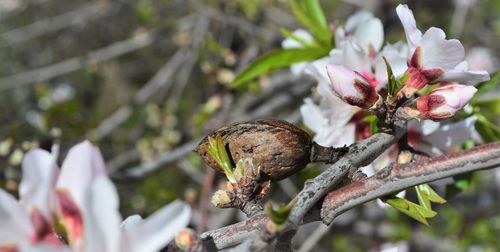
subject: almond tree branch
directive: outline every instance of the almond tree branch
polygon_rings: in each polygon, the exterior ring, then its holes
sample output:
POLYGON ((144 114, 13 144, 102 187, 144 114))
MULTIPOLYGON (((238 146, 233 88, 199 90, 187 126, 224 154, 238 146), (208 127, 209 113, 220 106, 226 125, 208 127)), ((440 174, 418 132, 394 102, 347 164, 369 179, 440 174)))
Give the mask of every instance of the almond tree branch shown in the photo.
POLYGON ((373 176, 348 185, 328 194, 323 203, 321 213, 321 218, 325 224, 329 224, 340 214, 354 207, 369 201, 391 193, 397 192, 413 186, 468 172, 479 170, 495 168, 500 166, 500 142, 490 143, 472 149, 421 161, 404 165, 396 165, 392 167, 385 168, 373 176))
MULTIPOLYGON (((420 161, 414 163, 386 168, 373 176, 353 183, 330 193, 323 199, 321 213, 322 222, 329 224, 340 214, 363 203, 406 188, 463 173, 500 167, 500 142, 480 146, 453 154, 420 161)), ((215 251, 234 246, 248 239, 253 239, 260 243, 259 234, 265 227, 268 220, 266 214, 260 214, 241 222, 222 228, 205 232, 200 237, 204 248, 209 251, 215 251)), ((303 224, 318 220, 320 216, 312 208, 303 219, 303 224)), ((358 146, 363 150, 360 155, 368 155, 364 152, 373 151, 377 145, 372 144, 371 148, 358 146)), ((385 134, 380 137, 386 141, 395 141, 395 137, 389 137, 390 135, 385 134)), ((245 247, 255 248, 254 244, 250 244, 245 247)), ((334 167, 339 168, 335 163, 330 169, 334 167)), ((370 138, 362 142, 368 143, 370 138)))
POLYGON ((361 167, 369 164, 389 147, 397 141, 403 131, 398 129, 395 135, 384 133, 377 133, 366 139, 358 142, 349 147, 349 152, 328 168, 328 169, 312 180, 306 182, 303 189, 297 196, 298 200, 291 212, 289 219, 292 224, 297 226, 316 203, 320 200, 344 177, 351 167, 361 167))

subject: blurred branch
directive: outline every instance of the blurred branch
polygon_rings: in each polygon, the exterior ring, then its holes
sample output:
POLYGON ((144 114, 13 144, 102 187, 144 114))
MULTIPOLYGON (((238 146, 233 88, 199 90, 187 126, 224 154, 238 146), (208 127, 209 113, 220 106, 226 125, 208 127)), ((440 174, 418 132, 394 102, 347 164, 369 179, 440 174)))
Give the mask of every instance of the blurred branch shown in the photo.
POLYGON ((5 41, 5 45, 11 45, 29 40, 42 35, 69 27, 75 25, 84 23, 90 20, 99 18, 106 15, 110 11, 114 10, 116 8, 115 4, 104 1, 94 2, 77 9, 60 15, 37 21, 31 24, 5 32, 0 35, 1 40, 5 41))
MULTIPOLYGON (((198 51, 204 36, 208 29, 210 22, 205 16, 201 16, 196 23, 195 28, 193 32, 194 36, 190 45, 178 50, 156 73, 135 95, 130 104, 125 104, 104 120, 93 130, 88 133, 90 139, 100 140, 113 132, 118 127, 126 121, 132 114, 134 109, 145 104, 151 97, 160 93, 168 92, 175 81, 177 89, 176 95, 180 96, 180 94, 187 83, 192 70, 198 59, 198 51), (175 80, 175 75, 179 78, 177 82, 175 80)), ((176 104, 180 97, 176 97, 176 104)))
POLYGON ((183 49, 176 52, 156 73, 138 92, 137 91, 132 99, 131 104, 127 104, 119 108, 115 112, 105 119, 93 130, 88 133, 88 137, 95 140, 100 140, 111 133, 129 118, 133 111, 134 107, 144 105, 150 97, 156 93, 160 88, 167 89, 171 86, 173 77, 177 71, 189 54, 189 49, 183 49))
POLYGON ((114 43, 108 46, 89 53, 85 56, 71 58, 64 61, 33 70, 31 70, 0 79, 0 91, 13 88, 19 88, 34 83, 49 80, 56 77, 76 71, 88 65, 97 64, 146 47, 152 44, 154 40, 154 36, 152 32, 144 32, 128 39, 114 43))

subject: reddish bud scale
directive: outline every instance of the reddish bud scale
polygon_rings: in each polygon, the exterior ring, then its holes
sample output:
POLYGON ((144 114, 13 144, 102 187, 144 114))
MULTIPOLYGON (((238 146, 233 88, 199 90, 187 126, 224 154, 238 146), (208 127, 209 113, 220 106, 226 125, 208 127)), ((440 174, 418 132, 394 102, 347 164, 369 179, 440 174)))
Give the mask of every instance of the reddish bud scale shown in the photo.
POLYGON ((370 85, 359 80, 355 80, 354 85, 354 86, 359 92, 363 98, 348 96, 343 97, 345 101, 351 105, 352 105, 367 109, 372 107, 374 105, 378 98, 377 94, 374 88, 370 85))
MULTIPOLYGON (((417 110, 421 112, 421 118, 424 119, 429 118, 431 117, 430 112, 433 108, 443 104, 446 102, 444 97, 439 95, 429 95, 427 96, 419 97, 415 102, 417 110)), ((451 115, 449 114, 444 114, 441 116, 435 114, 431 116, 434 118, 432 119, 442 119, 447 118, 451 115)))

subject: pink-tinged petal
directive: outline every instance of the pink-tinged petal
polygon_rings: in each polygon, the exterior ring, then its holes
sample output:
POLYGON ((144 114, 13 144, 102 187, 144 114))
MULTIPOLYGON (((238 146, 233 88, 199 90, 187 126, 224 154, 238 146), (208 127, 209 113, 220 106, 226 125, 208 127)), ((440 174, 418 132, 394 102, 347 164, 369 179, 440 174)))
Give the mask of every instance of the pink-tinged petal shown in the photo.
POLYGON ((432 92, 425 96, 420 97, 415 100, 416 108, 421 114, 418 118, 423 119, 431 119, 435 120, 448 118, 452 116, 466 105, 473 96, 477 90, 477 89, 471 86, 467 86, 458 84, 454 84, 434 89, 432 92))
POLYGON ((191 210, 189 206, 179 201, 176 201, 164 207, 142 222, 129 228, 129 229, 124 230, 125 234, 122 251, 132 251, 151 252, 158 251, 167 245, 170 241, 174 239, 176 234, 186 227, 189 222, 191 214, 191 210))
POLYGON ((30 212, 31 220, 32 224, 35 230, 34 234, 31 238, 31 243, 45 243, 54 245, 58 246, 62 246, 62 244, 57 237, 57 235, 54 230, 51 224, 41 213, 38 209, 34 208, 30 212))
POLYGON ((476 117, 470 117, 466 119, 455 123, 447 124, 441 127, 431 134, 423 137, 423 141, 424 141, 435 147, 439 149, 444 150, 449 147, 453 146, 457 146, 463 144, 467 140, 472 139, 475 131, 474 126, 476 121, 476 117))
POLYGON ((341 98, 346 96, 357 97, 360 95, 354 86, 354 83, 356 79, 356 74, 351 70, 341 65, 335 65, 331 64, 326 66, 327 72, 330 79, 330 86, 335 93, 341 98))
POLYGON ((380 19, 372 17, 365 22, 359 25, 354 34, 355 41, 362 45, 364 48, 368 48, 371 45, 378 53, 383 44, 384 38, 384 34, 383 25, 380 19))
POLYGON ((0 244, 0 252, 18 252, 19 250, 17 246, 18 245, 12 244, 0 244))
POLYGON ((396 9, 397 14, 402 24, 405 31, 406 37, 410 48, 410 52, 413 52, 415 48, 419 45, 422 37, 422 35, 421 31, 417 28, 416 23, 414 16, 412 12, 407 5, 398 5, 396 9))
POLYGON ((83 233, 84 229, 83 222, 83 217, 79 207, 69 193, 69 191, 61 190, 56 191, 58 208, 59 215, 59 219, 66 232, 68 241, 72 248, 80 251, 83 247, 83 233))
POLYGON ((29 151, 25 156, 22 163, 23 176, 20 185, 19 192, 22 204, 28 209, 37 208, 47 221, 52 221, 52 209, 54 205, 54 191, 58 173, 58 169, 56 163, 57 156, 55 153, 54 155, 44 150, 39 149, 35 149, 29 151))
POLYGON ((120 251, 120 241, 121 231, 120 229, 121 217, 119 213, 119 208, 118 195, 115 187, 108 177, 103 176, 95 179, 89 188, 89 192, 86 204, 83 209, 84 223, 85 251, 89 252, 96 251, 120 251))
POLYGON ((443 30, 435 27, 432 27, 423 34, 420 45, 422 48, 422 63, 425 68, 434 68, 453 69, 457 65, 464 59, 465 53, 464 49, 462 45, 458 40, 454 39, 446 40, 445 38, 446 36, 443 30))
POLYGON ((57 188, 67 189, 79 208, 85 205, 85 195, 90 185, 94 179, 100 176, 106 176, 106 172, 103 159, 98 149, 89 142, 85 141, 76 145, 70 149, 63 163, 57 185, 57 188))
POLYGON ((377 95, 375 90, 360 74, 353 71, 341 65, 337 65, 329 64, 326 68, 331 81, 330 86, 335 93, 343 100, 352 105, 367 109, 372 107, 377 101, 379 97, 377 95))
POLYGON ((487 71, 477 70, 462 70, 452 69, 454 70, 449 70, 443 73, 436 81, 452 81, 462 83, 469 85, 473 85, 480 82, 486 81, 490 79, 490 77, 487 71))
POLYGON ((32 227, 29 215, 25 208, 21 205, 19 203, 13 196, 2 190, 0 190, 0 247, 4 246, 9 247, 12 245, 26 243, 30 242, 30 237, 33 235, 34 231, 33 227, 32 227))

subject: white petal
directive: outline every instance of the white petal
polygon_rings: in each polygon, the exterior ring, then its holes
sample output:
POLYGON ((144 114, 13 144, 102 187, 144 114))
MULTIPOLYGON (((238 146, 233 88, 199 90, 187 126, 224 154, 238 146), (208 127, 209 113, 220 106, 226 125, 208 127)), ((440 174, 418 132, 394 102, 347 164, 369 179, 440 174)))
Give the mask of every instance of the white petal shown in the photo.
POLYGON ((22 203, 29 209, 35 206, 45 218, 50 221, 52 220, 52 210, 54 206, 54 202, 55 198, 54 194, 54 190, 58 173, 58 169, 56 165, 56 156, 42 149, 35 149, 29 151, 25 156, 22 163, 23 176, 20 185, 19 192, 22 203))
POLYGON ((470 117, 465 120, 460 121, 455 123, 451 123, 443 126, 428 136, 424 137, 424 140, 439 149, 444 150, 448 147, 460 145, 464 143, 467 140, 471 139, 474 131, 474 126, 476 119, 475 117, 470 117))
POLYGON ((386 65, 382 57, 385 57, 391 66, 394 76, 397 78, 401 77, 408 68, 407 64, 408 56, 408 49, 407 45, 400 42, 393 44, 387 44, 382 50, 377 58, 374 63, 375 75, 376 79, 383 83, 387 82, 387 72, 386 65))
POLYGON ((445 70, 454 69, 459 63, 463 61, 465 53, 462 45, 459 40, 454 39, 446 40, 444 31, 438 28, 432 27, 423 34, 421 41, 422 53, 422 61, 424 68, 441 68, 445 70))
POLYGON ((301 63, 296 63, 291 65, 290 68, 291 73, 295 76, 299 76, 304 73, 304 71, 308 64, 308 62, 299 62, 301 63))
POLYGON ((316 133, 320 132, 327 124, 327 120, 322 114, 318 106, 315 104, 313 102, 309 97, 304 100, 304 104, 300 107, 300 111, 303 119, 303 123, 304 123, 306 127, 310 129, 316 133))
POLYGON ((440 127, 440 123, 430 120, 425 120, 419 121, 415 120, 411 120, 408 124, 408 131, 418 132, 420 134, 424 136, 428 135, 434 132, 440 127))
POLYGON ((490 79, 490 77, 487 71, 479 70, 462 70, 452 69, 454 70, 449 70, 444 72, 442 76, 441 76, 435 81, 452 81, 461 83, 469 85, 473 85, 480 82, 486 81, 490 79))
POLYGON ((175 201, 159 210, 141 223, 125 230, 126 236, 124 251, 128 251, 133 252, 137 251, 146 252, 151 252, 158 251, 174 239, 176 234, 182 230, 189 223, 191 212, 191 210, 189 206, 179 201, 175 201))
POLYGON ((466 55, 466 59, 469 64, 469 69, 474 70, 484 70, 491 73, 498 69, 498 60, 493 56, 494 54, 490 49, 482 47, 472 47, 466 55))
POLYGON ((382 46, 384 39, 384 32, 382 22, 377 18, 370 18, 364 23, 359 25, 354 34, 355 40, 366 48, 371 44, 375 50, 375 51, 379 51, 382 46))
POLYGON ((350 41, 346 41, 342 50, 343 54, 342 53, 343 59, 343 65, 348 68, 355 71, 362 73, 371 74, 371 63, 368 54, 357 45, 350 41))
POLYGON ((67 246, 56 246, 49 244, 38 244, 34 245, 24 245, 20 247, 18 251, 21 252, 69 252, 73 251, 67 246))
POLYGON ((96 177, 89 187, 89 191, 86 200, 86 204, 83 208, 85 240, 85 251, 90 252, 95 251, 120 252, 120 243, 121 231, 120 227, 121 219, 119 212, 118 194, 112 182, 106 176, 96 177))
POLYGON ((120 225, 120 229, 125 230, 130 228, 142 222, 143 220, 141 216, 139 215, 134 215, 127 217, 120 225))
POLYGON ((98 149, 89 142, 85 141, 76 145, 70 149, 63 163, 57 185, 57 188, 60 188, 68 190, 76 204, 81 207, 85 204, 85 195, 94 179, 99 176, 105 176, 106 172, 103 159, 98 149))
MULTIPOLYGON (((302 44, 295 40, 290 38, 286 38, 282 43, 282 48, 288 48, 286 49, 297 48, 302 48, 304 47, 302 44)), ((307 31, 303 29, 298 29, 294 31, 293 34, 302 39, 305 41, 311 42, 315 40, 314 39, 311 34, 307 31)))
POLYGON ((34 233, 34 230, 31 223, 29 215, 25 208, 21 205, 18 202, 15 198, 6 192, 0 189, 0 244, 17 244, 28 243, 31 235, 34 233))
POLYGON ((354 32, 358 27, 366 23, 369 19, 373 18, 373 14, 365 10, 361 10, 352 15, 347 19, 345 27, 348 33, 354 32))
POLYGON ((410 51, 411 54, 419 44, 422 37, 422 35, 421 31, 417 28, 415 19, 412 12, 408 7, 407 5, 398 5, 396 9, 397 13, 398 16, 401 21, 402 24, 405 31, 406 36, 410 51))

